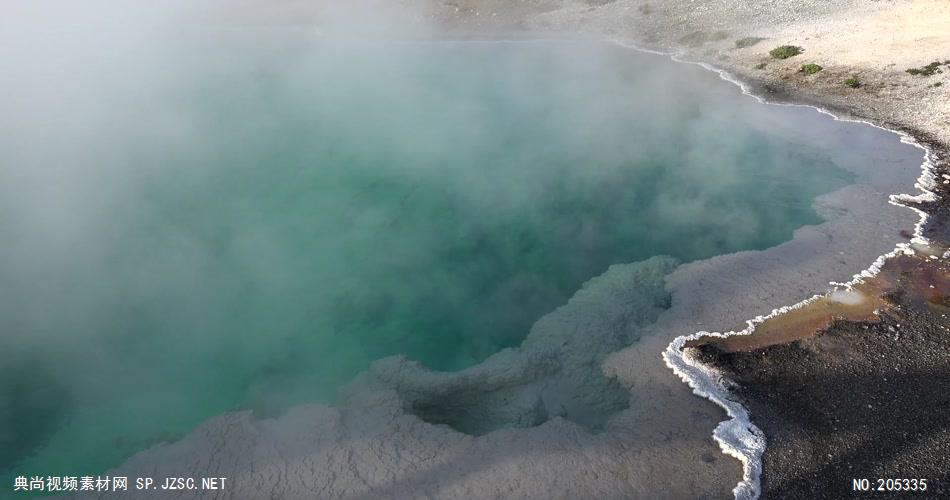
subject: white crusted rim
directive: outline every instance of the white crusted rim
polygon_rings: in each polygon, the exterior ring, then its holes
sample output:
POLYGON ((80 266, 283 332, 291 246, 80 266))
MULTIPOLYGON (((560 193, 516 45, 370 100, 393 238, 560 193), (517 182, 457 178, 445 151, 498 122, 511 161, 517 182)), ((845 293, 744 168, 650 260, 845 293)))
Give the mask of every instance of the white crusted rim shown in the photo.
MULTIPOLYGON (((642 52, 668 56, 674 61, 687 64, 694 64, 717 73, 721 78, 738 86, 744 94, 752 97, 762 104, 812 108, 839 121, 866 124, 898 135, 901 142, 924 150, 924 157, 920 174, 915 183, 918 194, 894 194, 889 197, 889 204, 914 210, 919 215, 910 244, 901 242, 891 251, 880 256, 867 268, 845 283, 829 282, 832 288, 795 304, 774 309, 770 314, 747 320, 747 327, 741 331, 719 332, 703 331, 675 338, 662 353, 666 365, 693 389, 693 393, 710 400, 725 409, 730 419, 719 423, 712 436, 725 454, 735 457, 743 463, 743 478, 733 490, 736 500, 757 499, 761 493, 762 455, 766 446, 765 435, 750 420, 747 409, 729 397, 730 393, 719 372, 701 363, 683 349, 687 342, 702 337, 724 337, 752 334, 758 325, 769 319, 803 307, 840 289, 850 290, 855 285, 878 274, 887 260, 898 255, 914 255, 913 245, 929 245, 929 241, 922 233, 929 216, 926 212, 907 203, 933 202, 938 197, 932 190, 937 183, 935 168, 936 156, 930 149, 903 131, 890 129, 866 120, 840 117, 825 108, 808 104, 773 102, 753 93, 748 85, 727 71, 707 63, 685 60, 680 52, 665 52, 639 47, 626 41, 611 40, 618 45, 642 52)), ((949 250, 943 257, 948 258, 949 250)))

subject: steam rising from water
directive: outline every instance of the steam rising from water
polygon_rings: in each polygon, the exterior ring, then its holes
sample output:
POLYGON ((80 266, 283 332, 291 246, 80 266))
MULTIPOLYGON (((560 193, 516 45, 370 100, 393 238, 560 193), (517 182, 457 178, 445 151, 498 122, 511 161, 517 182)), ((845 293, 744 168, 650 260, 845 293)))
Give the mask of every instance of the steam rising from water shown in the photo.
MULTIPOLYGON (((6 349, 0 355, 1 467, 56 470, 104 467, 155 441, 169 439, 206 417, 241 406, 274 412, 292 403, 332 399, 335 390, 376 358, 401 353, 437 369, 456 370, 519 343, 537 318, 561 304, 585 281, 614 264, 666 254, 685 260, 777 244, 802 224, 817 222, 810 200, 848 180, 817 150, 787 141, 730 89, 707 88, 715 76, 593 43, 480 44, 388 42, 196 28, 222 11, 220 5, 153 4, 133 10, 104 2, 77 6, 63 2, 56 17, 42 16, 35 6, 20 4, 1 23, 0 73, 17 76, 0 81, 0 329, 6 349)), ((407 26, 338 6, 318 11, 325 33, 396 32, 405 39, 407 26)))

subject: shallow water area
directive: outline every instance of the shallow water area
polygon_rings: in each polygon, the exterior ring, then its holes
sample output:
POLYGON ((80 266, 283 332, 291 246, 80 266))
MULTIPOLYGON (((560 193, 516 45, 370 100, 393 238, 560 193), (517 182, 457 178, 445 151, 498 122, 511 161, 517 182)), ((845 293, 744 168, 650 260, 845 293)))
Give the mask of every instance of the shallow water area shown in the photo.
POLYGON ((174 440, 208 417, 244 407, 270 416, 303 402, 333 402, 336 391, 376 360, 399 354, 437 371, 477 370, 486 357, 521 344, 536 321, 563 305, 587 282, 615 264, 637 263, 591 283, 626 291, 622 324, 606 339, 589 339, 581 358, 545 370, 577 370, 585 384, 556 386, 559 400, 540 398, 529 387, 516 395, 523 409, 500 411, 500 397, 446 390, 414 401, 413 411, 424 419, 473 434, 541 424, 556 415, 599 432, 609 416, 628 405, 627 390, 602 376, 598 366, 605 356, 630 344, 671 304, 663 279, 678 263, 773 246, 789 239, 798 227, 822 222, 812 206, 815 198, 852 182, 856 176, 841 165, 860 161, 861 134, 820 141, 797 129, 820 117, 761 106, 704 70, 605 44, 586 42, 348 42, 277 37, 263 41, 229 36, 175 49, 173 77, 143 61, 120 63, 142 71, 77 90, 90 102, 108 93, 106 109, 80 109, 52 130, 3 122, 3 161, 0 235, 12 243, 1 249, 3 323, 13 348, 0 356, 5 430, 1 466, 17 471, 56 470, 95 473, 154 443, 174 440), (588 393, 606 395, 585 414, 573 396, 588 393), (46 148, 29 150, 43 133, 46 148))

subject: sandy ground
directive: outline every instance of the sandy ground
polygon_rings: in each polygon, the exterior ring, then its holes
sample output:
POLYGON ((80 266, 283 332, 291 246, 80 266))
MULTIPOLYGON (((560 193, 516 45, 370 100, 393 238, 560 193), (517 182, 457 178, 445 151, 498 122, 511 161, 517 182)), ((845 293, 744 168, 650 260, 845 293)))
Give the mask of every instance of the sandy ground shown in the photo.
MULTIPOLYGON (((449 33, 483 35, 518 32, 570 34, 585 34, 629 43, 645 48, 680 54, 687 59, 705 62, 726 70, 767 93, 780 93, 782 99, 814 103, 927 136, 945 145, 950 144, 950 68, 932 76, 910 76, 904 70, 950 59, 950 2, 943 0, 791 0, 787 1, 727 0, 359 0, 362 6, 385 13, 387 30, 402 23, 405 33, 419 34, 422 25, 435 34, 449 33), (769 49, 788 44, 803 47, 804 54, 781 61, 768 56, 769 49), (817 63, 825 69, 814 76, 798 72, 803 63, 817 63), (842 81, 853 76, 862 82, 859 88, 847 87, 842 81), (753 37, 762 39, 739 49, 736 41, 753 37)), ((341 9, 334 9, 332 0, 288 0, 266 3, 256 0, 242 0, 213 15, 243 24, 294 25, 319 29, 340 24, 341 9)), ((344 24, 350 33, 373 34, 384 25, 370 18, 345 14, 350 22, 344 24)))
MULTIPOLYGON (((422 26, 435 36, 451 33, 482 36, 515 33, 587 35, 628 43, 644 48, 679 54, 684 59, 704 62, 726 70, 768 98, 811 103, 913 133, 920 138, 950 145, 950 66, 934 76, 913 76, 905 70, 950 59, 950 2, 943 0, 792 0, 786 1, 726 0, 358 0, 365 8, 384 12, 389 36, 393 25, 404 25, 403 34, 419 35, 422 26), (767 54, 774 47, 787 44, 800 46, 804 54, 781 61, 767 54), (809 76, 798 71, 804 63, 821 64, 823 71, 809 76), (842 83, 855 76, 862 84, 854 89, 842 83), (750 38, 762 39, 756 43, 748 43, 750 38)), ((292 25, 320 29, 340 24, 340 11, 328 0, 288 0, 266 3, 255 0, 244 0, 213 16, 244 24, 292 25)), ((372 18, 349 15, 345 27, 352 34, 377 34, 383 25, 372 18)))
MULTIPOLYGON (((764 29, 750 29, 743 34, 767 39, 751 47, 738 49, 725 43, 717 45, 713 63, 731 71, 741 78, 771 86, 792 98, 823 105, 894 127, 923 134, 946 145, 950 143, 950 71, 927 77, 910 75, 905 70, 923 66, 932 62, 950 60, 950 2, 925 0, 908 2, 873 2, 858 6, 842 15, 764 29), (780 61, 769 57, 767 51, 775 46, 786 44, 800 46, 805 50, 802 55, 780 61), (817 63, 825 69, 810 77, 799 71, 804 63, 817 63), (842 81, 855 76, 861 83, 861 87, 853 89, 843 85, 842 81), (765 69, 755 69, 764 63, 765 69)), ((691 56, 708 57, 707 51, 697 54, 701 49, 692 49, 691 56)))
POLYGON ((440 21, 460 30, 509 29, 516 25, 538 31, 591 34, 627 42, 646 48, 681 53, 686 59, 702 61, 726 70, 754 86, 766 87, 765 93, 781 92, 783 99, 814 103, 927 136, 950 145, 950 69, 930 77, 909 75, 904 70, 950 59, 950 3, 942 0, 898 0, 760 1, 749 0, 665 1, 638 0, 536 1, 514 2, 459 0, 438 14, 440 21), (776 46, 789 44, 803 47, 804 54, 781 61, 771 58, 767 52, 776 46), (818 63, 825 69, 812 77, 798 72, 803 63, 818 63), (757 43, 738 49, 736 41, 752 37, 763 39, 757 43), (854 90, 841 82, 853 76, 861 80, 862 86, 854 90))

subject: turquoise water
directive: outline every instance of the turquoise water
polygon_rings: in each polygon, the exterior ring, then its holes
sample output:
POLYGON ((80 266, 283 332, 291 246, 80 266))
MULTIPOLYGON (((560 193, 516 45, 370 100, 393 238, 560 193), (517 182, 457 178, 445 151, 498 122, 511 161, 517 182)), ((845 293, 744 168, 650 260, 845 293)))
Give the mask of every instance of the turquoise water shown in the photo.
POLYGON ((852 180, 816 148, 790 141, 766 125, 775 116, 708 72, 606 45, 564 42, 347 44, 235 41, 207 43, 177 53, 174 67, 142 73, 118 69, 81 98, 55 110, 60 120, 39 126, 4 123, 0 209, 0 327, 8 347, 0 355, 0 468, 19 474, 93 475, 153 443, 173 439, 209 416, 246 407, 268 415, 301 402, 332 402, 339 388, 376 359, 399 353, 437 370, 460 370, 522 340, 535 320, 565 302, 582 283, 613 265, 666 254, 688 261, 741 250, 766 248, 790 239, 796 227, 821 222, 810 206, 815 198, 852 180))

